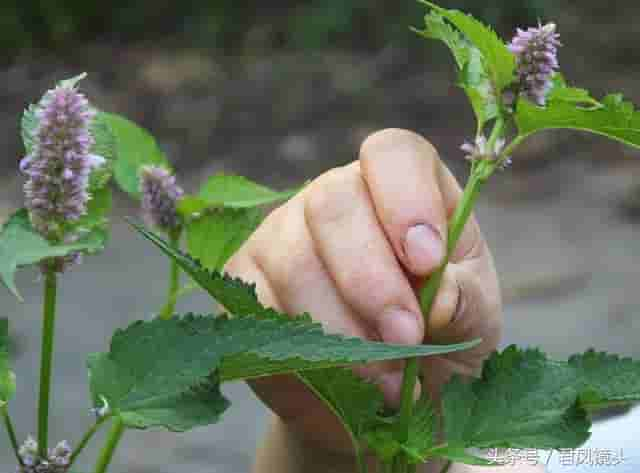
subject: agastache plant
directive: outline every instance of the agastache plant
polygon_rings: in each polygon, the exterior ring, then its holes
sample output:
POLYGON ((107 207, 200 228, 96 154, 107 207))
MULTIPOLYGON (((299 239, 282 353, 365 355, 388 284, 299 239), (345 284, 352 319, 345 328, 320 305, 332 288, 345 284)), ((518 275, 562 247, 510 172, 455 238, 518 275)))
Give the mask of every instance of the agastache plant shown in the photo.
MULTIPOLYGON (((478 465, 494 464, 470 449, 503 448, 565 449, 578 447, 588 439, 592 413, 606 407, 640 401, 640 362, 591 350, 562 361, 549 360, 540 350, 512 347, 493 353, 485 363, 481 377, 469 383, 456 376, 444 386, 437 404, 426 395, 414 403, 413 395, 418 373, 417 359, 476 347, 478 339, 454 345, 397 346, 328 334, 307 314, 283 314, 260 303, 254 286, 223 273, 223 267, 263 220, 263 206, 289 199, 298 189, 278 192, 239 176, 219 174, 210 177, 194 195, 180 188, 165 153, 149 133, 123 117, 96 109, 78 91, 80 76, 61 83, 23 113, 21 125, 26 153, 20 167, 25 177, 25 208, 16 211, 0 230, 0 280, 20 299, 13 275, 22 267, 36 264, 43 272, 43 322, 36 438, 19 436, 8 410, 16 389, 16 375, 10 370, 8 319, 0 319, 0 412, 20 473, 69 472, 99 429, 111 425, 92 472, 106 473, 124 433, 153 427, 182 432, 218 422, 231 403, 220 391, 222 383, 278 374, 293 374, 337 416, 353 443, 357 473, 367 472, 366 454, 374 455, 385 473, 412 473, 422 464, 435 460, 445 461, 444 473, 453 461, 478 465), (114 333, 107 352, 90 354, 88 365, 93 420, 76 444, 62 440, 50 449, 48 430, 52 373, 58 280, 75 255, 103 251, 108 231, 112 178, 120 189, 139 201, 145 222, 162 236, 132 221, 131 225, 172 260, 165 307, 114 333), (378 387, 354 375, 348 364, 406 359, 400 409, 390 412, 378 387), (177 299, 197 288, 206 291, 222 308, 222 314, 175 314, 177 299), (180 287, 179 270, 187 274, 194 283, 180 287)), ((471 167, 461 200, 449 222, 446 259, 419 291, 423 315, 428 317, 449 259, 484 185, 495 172, 505 168, 523 140, 537 132, 555 127, 592 131, 640 149, 640 114, 618 94, 597 101, 585 90, 568 86, 558 69, 559 36, 553 23, 518 31, 508 45, 484 24, 460 12, 424 2, 429 9, 421 36, 442 41, 451 49, 459 72, 459 86, 468 96, 478 123, 474 136, 466 138, 461 150, 471 167)))

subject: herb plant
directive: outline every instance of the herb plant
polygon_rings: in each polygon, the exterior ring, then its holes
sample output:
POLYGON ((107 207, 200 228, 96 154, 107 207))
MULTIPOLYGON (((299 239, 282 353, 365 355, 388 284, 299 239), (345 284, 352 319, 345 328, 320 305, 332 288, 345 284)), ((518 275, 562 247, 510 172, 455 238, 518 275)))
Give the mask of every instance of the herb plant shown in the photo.
MULTIPOLYGON (((435 459, 473 464, 488 465, 492 463, 470 452, 469 448, 574 448, 588 439, 593 411, 640 400, 640 362, 590 350, 561 362, 548 359, 540 350, 510 347, 486 360, 481 377, 468 384, 456 376, 444 387, 438 406, 425 395, 415 403, 412 396, 417 378, 417 358, 472 348, 478 340, 448 346, 397 346, 328 334, 307 314, 284 314, 260 304, 253 286, 222 273, 225 263, 261 223, 263 206, 290 198, 297 190, 278 192, 238 176, 218 174, 209 178, 196 195, 189 195, 179 186, 167 159, 151 135, 123 117, 95 109, 78 89, 82 76, 61 82, 25 111, 21 125, 26 154, 19 166, 25 177, 25 208, 14 212, 0 231, 0 277, 7 288, 20 299, 13 275, 21 266, 38 265, 43 277, 43 319, 39 394, 36 437, 19 438, 8 411, 17 380, 9 367, 7 319, 0 319, 0 412, 15 454, 19 472, 69 472, 93 435, 107 423, 111 429, 95 464, 94 473, 106 472, 124 432, 154 427, 180 432, 217 422, 231 403, 220 392, 221 383, 285 373, 295 374, 340 420, 353 441, 358 473, 366 471, 365 453, 373 453, 388 472, 413 473, 417 465, 435 459), (132 226, 170 258, 167 299, 152 320, 138 321, 112 335, 109 352, 92 354, 88 357, 89 382, 95 420, 75 444, 61 439, 51 448, 48 430, 58 284, 64 273, 77 268, 83 256, 102 251, 108 238, 111 203, 110 180, 141 203, 145 223, 158 234, 133 221, 132 226), (347 364, 406 358, 400 410, 390 414, 377 387, 352 373, 347 364), (222 309, 219 314, 174 314, 177 299, 197 287, 207 291, 222 309), (180 288, 181 271, 189 275, 194 283, 180 288)), ((443 41, 454 54, 460 86, 468 96, 478 122, 474 138, 461 146, 471 167, 464 194, 450 222, 447 249, 453 251, 482 188, 494 173, 507 167, 519 144, 536 132, 554 128, 574 129, 600 134, 640 149, 640 114, 617 93, 596 101, 586 90, 569 86, 558 70, 559 36, 553 23, 519 31, 508 46, 493 31, 470 16, 423 1, 429 10, 420 36, 443 41)), ((419 292, 423 313, 427 318, 446 267, 445 261, 419 292)))

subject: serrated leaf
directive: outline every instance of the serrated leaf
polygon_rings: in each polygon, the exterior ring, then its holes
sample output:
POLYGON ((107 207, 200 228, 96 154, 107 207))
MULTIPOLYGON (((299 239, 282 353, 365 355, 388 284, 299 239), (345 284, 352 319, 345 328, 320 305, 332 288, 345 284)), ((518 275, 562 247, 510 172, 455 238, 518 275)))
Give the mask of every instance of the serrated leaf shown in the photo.
POLYGON ((157 319, 150 322, 136 322, 126 329, 117 332, 112 339, 109 353, 92 355, 89 363, 92 398, 96 407, 108 406, 112 414, 120 416, 127 426, 134 428, 162 426, 172 430, 182 430, 198 425, 215 422, 226 404, 215 387, 219 381, 293 372, 299 370, 324 368, 369 360, 395 359, 426 351, 325 334, 320 325, 305 319, 259 319, 247 317, 231 319, 189 315, 183 318, 157 319), (205 416, 201 404, 212 402, 218 407, 205 416), (246 365, 247 355, 252 355, 254 365, 246 365), (201 417, 191 415, 192 411, 201 413, 201 417), (193 388, 206 386, 204 391, 193 388))
POLYGON ((269 204, 288 199, 297 193, 299 189, 290 190, 279 192, 253 182, 243 176, 220 174, 216 174, 208 179, 198 193, 198 197, 204 201, 210 206, 222 206, 234 208, 246 208, 269 204))
POLYGON ((490 27, 486 26, 471 16, 457 10, 451 10, 445 9, 425 0, 419 1, 432 8, 449 21, 466 36, 469 41, 480 51, 485 62, 489 76, 495 89, 500 92, 513 82, 516 63, 515 57, 509 50, 505 44, 490 27))
POLYGON ((546 97, 547 102, 562 101, 571 103, 588 107, 598 108, 602 106, 598 101, 594 99, 586 89, 569 87, 561 73, 555 73, 552 79, 552 87, 546 97))
POLYGON ((170 168, 168 160, 151 134, 131 121, 118 115, 103 112, 100 116, 111 130, 114 136, 116 147, 117 158, 114 165, 114 177, 119 186, 132 197, 139 198, 140 194, 139 187, 139 172, 141 167, 147 165, 155 165, 170 168))
POLYGON ((603 407, 612 402, 627 403, 640 400, 640 363, 592 351, 572 357, 568 362, 552 361, 538 350, 521 350, 512 345, 501 353, 495 353, 485 362, 481 378, 469 384, 456 377, 444 387, 443 398, 444 428, 449 446, 488 448, 540 448, 545 449, 576 448, 588 439, 591 424, 585 408, 603 407))
POLYGON ((71 244, 53 245, 45 239, 33 229, 26 209, 21 209, 11 216, 0 232, 0 278, 9 290, 18 298, 22 300, 15 285, 14 277, 15 273, 20 267, 37 263, 47 258, 65 256, 71 253, 80 252, 85 252, 89 253, 99 251, 104 247, 105 237, 104 232, 98 230, 86 235, 76 242, 71 244))
MULTIPOLYGON (((289 315, 279 313, 271 308, 264 307, 258 300, 254 285, 250 285, 239 279, 234 279, 225 274, 215 271, 208 271, 197 261, 170 245, 163 239, 139 225, 132 223, 133 227, 179 265, 185 273, 192 277, 195 281, 232 314, 238 317, 254 317, 281 321, 290 320, 289 315)), ((337 352, 342 351, 343 355, 362 356, 357 360, 353 357, 350 362, 376 361, 433 355, 468 349, 478 344, 480 340, 473 341, 452 345, 397 346, 374 342, 366 342, 360 355, 356 355, 355 344, 353 350, 343 343, 341 336, 327 336, 327 350, 333 349, 337 352)), ((302 318, 307 322, 311 319, 305 314, 295 318, 302 318)), ((307 347, 299 347, 306 351, 307 347)), ((308 356, 314 356, 311 352, 308 356)))
POLYGON ((330 407, 357 440, 377 422, 377 415, 384 405, 383 395, 377 386, 355 375, 350 369, 340 368, 331 368, 321 370, 307 371, 300 373, 299 378, 320 398, 330 407))
POLYGON ((443 16, 435 11, 425 16, 425 30, 416 32, 426 38, 439 40, 445 43, 451 51, 455 58, 459 73, 458 85, 463 89, 468 96, 477 119, 478 124, 477 128, 479 133, 488 121, 498 116, 499 110, 498 103, 485 62, 480 51, 464 37, 461 33, 445 22, 443 16))
POLYGON ((13 396, 16 388, 15 375, 10 369, 9 350, 8 318, 0 318, 0 408, 3 408, 13 396))
MULTIPOLYGON (((536 132, 551 129, 573 129, 602 135, 635 147, 640 148, 640 113, 634 110, 633 106, 630 102, 624 101, 621 95, 614 94, 604 98, 600 106, 582 106, 582 103, 574 100, 561 100, 557 96, 544 107, 540 107, 523 98, 518 101, 515 119, 520 138, 524 138, 536 132)), ((578 93, 573 90, 568 92, 570 98, 574 98, 578 93)))
POLYGON ((580 391, 579 402, 580 406, 591 411, 614 405, 627 404, 631 402, 640 402, 640 362, 610 354, 590 350, 583 354, 573 356, 568 360, 568 364, 575 372, 580 384, 580 391))
POLYGON ((237 209, 222 208, 209 210, 197 218, 193 218, 186 223, 186 231, 187 247, 190 254, 201 262, 203 267, 210 270, 221 270, 227 261, 242 245, 251 235, 262 221, 263 215, 261 209, 237 209))

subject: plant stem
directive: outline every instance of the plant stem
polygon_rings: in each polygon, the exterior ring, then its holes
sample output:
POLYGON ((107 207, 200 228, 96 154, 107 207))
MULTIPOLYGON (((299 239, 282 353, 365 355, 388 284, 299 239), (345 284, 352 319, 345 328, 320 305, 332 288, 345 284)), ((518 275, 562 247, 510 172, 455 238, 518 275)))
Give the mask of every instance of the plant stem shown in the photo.
POLYGON ((413 394, 417 380, 418 370, 419 367, 417 358, 411 358, 406 360, 401 396, 401 403, 398 420, 394 426, 395 430, 395 440, 401 443, 405 443, 408 439, 410 421, 412 416, 414 403, 413 394))
MULTIPOLYGON (((165 319, 170 319, 173 315, 175 310, 175 306, 178 298, 180 274, 180 268, 175 260, 171 259, 170 268, 169 286, 167 296, 167 301, 160 314, 160 318, 165 319)), ((182 230, 181 226, 176 229, 174 229, 169 232, 170 245, 178 249, 182 230)))
POLYGON ((2 416, 10 442, 19 465, 23 466, 23 461, 19 454, 19 447, 17 439, 13 425, 6 405, 1 407, 0 408, 0 412, 2 416))
POLYGON ((51 378, 52 370, 55 324, 57 283, 57 275, 52 269, 48 268, 45 273, 43 315, 42 338, 40 373, 40 385, 38 409, 38 450, 41 457, 45 458, 47 454, 48 444, 48 430, 51 378))
MULTIPOLYGON (((482 161, 473 166, 461 199, 450 222, 447 241, 447 246, 445 259, 438 269, 432 274, 420 291, 420 303, 424 318, 427 323, 436 295, 440 287, 446 267, 468 220, 480 191, 490 172, 491 163, 482 161)), ((408 430, 413 408, 413 390, 416 383, 418 371, 418 363, 416 359, 408 359, 404 371, 400 414, 398 419, 395 434, 395 439, 400 442, 405 442, 408 436, 408 430)), ((495 128, 502 129, 504 122, 497 122, 495 128)), ((492 139, 497 139, 497 134, 492 133, 492 139)), ((396 473, 403 471, 396 469, 396 473)))
POLYGON ((104 473, 106 472, 111 461, 116 448, 125 430, 124 424, 119 417, 115 417, 110 431, 108 435, 106 443, 102 449, 98 458, 94 471, 94 473, 104 473))
POLYGON ((89 428, 80 441, 70 457, 69 468, 73 465, 77 458, 100 427, 107 419, 109 417, 99 417, 95 423, 89 428))
POLYGON ((447 463, 446 463, 441 471, 441 473, 448 473, 452 465, 452 461, 447 461, 447 463))

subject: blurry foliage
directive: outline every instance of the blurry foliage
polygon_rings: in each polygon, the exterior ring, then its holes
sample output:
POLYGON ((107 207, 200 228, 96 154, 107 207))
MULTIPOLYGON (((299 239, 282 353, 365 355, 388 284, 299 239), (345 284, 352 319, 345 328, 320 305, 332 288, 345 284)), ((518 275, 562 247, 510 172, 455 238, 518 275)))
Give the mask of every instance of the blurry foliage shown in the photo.
MULTIPOLYGON (((107 2, 80 0, 0 0, 0 47, 11 56, 26 48, 67 49, 81 42, 104 41, 127 42, 170 38, 185 41, 195 46, 210 48, 214 46, 227 50, 240 51, 246 48, 307 48, 340 47, 362 49, 377 49, 392 40, 408 41, 407 25, 420 23, 424 8, 413 0, 349 0, 272 0, 268 2, 232 0, 182 0, 178 2, 158 2, 154 0, 111 0, 107 2)), ((552 0, 525 0, 517 2, 510 0, 452 0, 439 2, 444 6, 463 9, 506 30, 511 30, 515 24, 531 24, 544 17, 545 8, 552 4, 552 0)))

